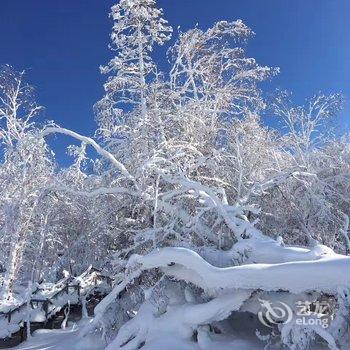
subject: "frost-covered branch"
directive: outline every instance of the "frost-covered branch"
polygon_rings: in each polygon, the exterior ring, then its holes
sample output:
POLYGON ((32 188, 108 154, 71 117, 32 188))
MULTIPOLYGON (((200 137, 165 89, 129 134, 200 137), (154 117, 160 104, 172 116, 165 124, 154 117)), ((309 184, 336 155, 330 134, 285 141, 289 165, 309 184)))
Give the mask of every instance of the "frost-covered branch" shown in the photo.
POLYGON ((66 135, 74 138, 85 143, 85 144, 90 145, 95 149, 97 153, 105 158, 111 162, 121 173, 126 178, 130 180, 135 184, 136 184, 134 177, 130 174, 123 164, 116 159, 112 154, 100 146, 96 141, 89 137, 83 136, 73 131, 64 128, 56 127, 46 127, 40 134, 41 137, 44 137, 53 134, 57 133, 66 135))

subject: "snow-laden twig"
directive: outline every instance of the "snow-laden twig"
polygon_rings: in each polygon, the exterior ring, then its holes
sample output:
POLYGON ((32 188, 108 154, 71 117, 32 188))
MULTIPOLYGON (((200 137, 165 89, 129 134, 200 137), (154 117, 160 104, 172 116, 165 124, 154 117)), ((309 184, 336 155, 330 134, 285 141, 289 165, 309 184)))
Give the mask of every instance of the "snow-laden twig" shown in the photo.
POLYGON ((64 192, 72 194, 72 195, 85 197, 92 198, 104 195, 126 194, 135 197, 141 197, 141 196, 145 197, 145 195, 137 191, 134 191, 130 189, 122 187, 101 187, 91 190, 81 190, 70 188, 66 186, 62 185, 55 185, 53 186, 48 188, 48 190, 64 192))

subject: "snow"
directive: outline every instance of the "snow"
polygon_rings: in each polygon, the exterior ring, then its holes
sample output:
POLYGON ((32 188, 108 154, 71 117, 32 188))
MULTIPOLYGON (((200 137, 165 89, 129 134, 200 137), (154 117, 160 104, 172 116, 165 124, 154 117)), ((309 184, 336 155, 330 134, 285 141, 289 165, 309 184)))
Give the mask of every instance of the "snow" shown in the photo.
MULTIPOLYGON (((72 327, 65 330, 42 330, 36 331, 31 339, 12 349, 15 350, 96 350, 104 350, 104 343, 96 336, 87 337, 79 341, 77 335, 78 329, 72 327)), ((262 343, 255 339, 250 340, 246 339, 217 337, 212 342, 210 347, 200 347, 193 341, 180 339, 171 333, 159 333, 158 337, 145 345, 142 349, 147 350, 160 350, 164 349, 171 350, 230 350, 234 349, 241 350, 262 350, 262 343)))
MULTIPOLYGON (((152 50, 170 40, 172 30, 154 0, 120 0, 112 9, 113 26, 110 47, 116 53, 100 72, 108 74, 103 98, 94 105, 98 127, 93 137, 85 136, 51 122, 40 124, 33 119, 43 108, 36 102, 33 88, 24 81, 24 74, 6 66, 0 68, 0 135, 4 156, 0 166, 0 286, 0 338, 10 336, 27 322, 29 334, 30 321, 43 322, 64 309, 65 318, 59 331, 41 330, 17 349, 157 350, 161 349, 192 350, 261 349, 271 341, 277 348, 304 349, 317 337, 334 350, 349 344, 350 276, 350 256, 350 246, 349 230, 350 166, 349 137, 329 139, 328 123, 340 109, 343 98, 338 94, 317 94, 302 106, 294 106, 287 92, 277 92, 272 100, 265 100, 258 84, 278 74, 278 69, 260 65, 246 53, 245 43, 254 33, 240 20, 232 22, 220 21, 203 31, 199 26, 179 33, 167 51, 169 72, 161 72, 152 58, 152 50), (254 328, 259 321, 261 299, 273 312, 272 301, 294 305, 299 301, 317 302, 327 297, 335 302, 327 308, 327 317, 334 320, 327 330, 315 324, 277 323, 259 338, 254 332, 247 336, 231 324, 254 328), (70 137, 80 144, 69 146, 68 152, 75 160, 67 169, 57 169, 54 155, 44 138, 57 134, 70 137), (262 113, 265 109, 276 115, 286 129, 272 130, 262 123, 262 113), (82 303, 83 320, 76 325, 68 325, 68 306, 82 303), (93 320, 88 319, 86 307, 88 295, 110 293, 95 307, 93 320), (111 274, 104 276, 89 264, 96 264, 111 274), (68 272, 79 273, 90 266, 83 274, 73 279, 68 272), (38 283, 56 280, 63 272, 64 278, 56 283, 38 283), (86 150, 88 146, 94 149, 96 158, 86 150), (11 320, 5 316, 11 310, 11 320)), ((296 320, 296 309, 292 307, 287 320, 296 320)))
POLYGON ((78 329, 78 325, 72 325, 74 326, 68 327, 64 330, 39 330, 35 331, 32 337, 18 346, 12 349, 23 350, 46 350, 50 349, 59 350, 104 350, 104 345, 100 338, 95 336, 88 336, 83 339, 78 339, 77 335, 78 329))
POLYGON ((23 299, 20 299, 19 295, 18 298, 10 300, 0 300, 0 312, 2 313, 6 313, 12 310, 13 310, 23 304, 23 299))
MULTIPOLYGON (((64 330, 39 330, 35 331, 32 337, 18 346, 13 348, 15 350, 46 350, 50 349, 55 350, 105 350, 105 345, 98 334, 89 335, 83 338, 78 337, 80 327, 87 321, 80 321, 79 323, 69 327, 64 330)), ((262 350, 263 343, 256 338, 250 339, 246 337, 229 337, 213 335, 210 343, 200 347, 197 343, 192 340, 188 340, 180 338, 173 332, 166 332, 159 329, 156 336, 151 339, 142 349, 147 350, 159 350, 163 349, 172 350, 230 350, 234 349, 241 350, 262 350)))
POLYGON ((195 252, 185 248, 174 248, 168 247, 159 249, 145 256, 134 255, 129 262, 131 269, 139 266, 145 270, 161 267, 166 274, 193 283, 212 295, 216 295, 224 290, 230 290, 239 288, 246 289, 261 289, 267 291, 274 291, 283 290, 295 293, 314 291, 337 293, 337 288, 341 286, 350 287, 350 274, 346 273, 350 268, 350 258, 337 254, 322 256, 318 260, 304 261, 297 261, 275 264, 253 264, 223 268, 213 266, 207 262, 195 252))
MULTIPOLYGON (((97 291, 108 294, 110 287, 104 280, 100 278, 97 272, 92 270, 90 266, 84 273, 74 279, 68 275, 64 278, 56 283, 42 283, 31 296, 34 306, 29 308, 31 322, 37 322, 41 323, 53 317, 67 305, 75 305, 80 302, 80 298, 77 293, 76 289, 72 290, 72 286, 80 285, 80 296, 85 298, 97 291), (47 311, 47 318, 42 304, 48 300, 47 311), (68 282, 69 286, 67 290, 65 288, 68 282)), ((22 306, 18 311, 11 313, 11 320, 9 323, 7 315, 0 315, 0 338, 5 338, 10 336, 21 328, 22 322, 27 320, 28 314, 28 308, 27 304, 20 300, 20 296, 16 296, 19 298, 8 301, 4 301, 0 304, 2 312, 8 312, 15 309, 19 306, 22 306)))
POLYGON ((163 333, 159 335, 159 338, 149 342, 144 346, 143 350, 158 350, 162 349, 173 350, 234 350, 262 350, 264 345, 264 344, 253 339, 241 339, 233 337, 230 338, 226 337, 217 337, 207 344, 202 345, 201 347, 196 343, 192 341, 179 339, 172 334, 163 333))
MULTIPOLYGON (((233 336, 211 335, 210 342, 205 342, 200 346, 192 340, 185 340, 178 337, 172 333, 159 332, 157 337, 146 344, 142 349, 145 350, 224 350, 264 350, 264 343, 255 338, 249 338, 243 335, 233 336)), ((31 339, 12 349, 16 350, 104 350, 105 346, 99 335, 91 335, 80 339, 78 336, 79 326, 68 327, 66 330, 39 330, 34 333, 31 339)), ((310 350, 326 350, 327 346, 317 344, 310 350)), ((281 349, 272 347, 271 350, 279 350, 281 349)))
MULTIPOLYGON (((123 289, 145 270, 161 268, 165 274, 201 287, 212 300, 199 304, 193 303, 190 293, 186 297, 187 301, 168 305, 166 313, 156 316, 154 306, 148 302, 143 303, 135 317, 120 329, 116 338, 107 346, 105 350, 134 349, 145 343, 145 349, 154 350, 164 346, 168 347, 169 339, 174 339, 171 345, 175 350, 216 349, 225 350, 236 346, 240 349, 259 349, 262 345, 254 338, 248 340, 231 336, 221 336, 210 333, 206 325, 227 319, 233 311, 240 309, 256 313, 257 298, 262 297, 270 300, 281 299, 281 290, 288 291, 284 296, 292 305, 301 296, 296 293, 307 292, 329 292, 335 294, 341 288, 350 287, 350 275, 345 273, 350 267, 350 258, 339 255, 322 246, 316 246, 311 249, 284 247, 276 243, 271 250, 270 261, 293 260, 287 262, 264 264, 253 262, 266 255, 272 244, 269 240, 263 241, 252 239, 243 244, 239 242, 229 254, 248 248, 251 254, 247 265, 220 268, 212 265, 195 252, 187 248, 173 247, 161 248, 143 256, 133 255, 128 262, 125 279, 115 286, 114 290, 95 308, 95 319, 85 320, 79 327, 75 326, 59 331, 39 330, 31 339, 16 349, 72 349, 101 350, 105 347, 99 335, 91 331, 103 322, 104 312, 123 289), (252 290, 264 290, 265 294, 256 295, 250 299, 252 290), (198 329, 198 342, 193 342, 193 329, 198 329)), ((13 314, 11 324, 2 326, 2 336, 17 331, 22 317, 20 312, 13 314)), ((84 274, 74 281, 81 283, 83 292, 88 293, 95 278, 94 273, 84 274)), ((51 312, 58 312, 74 296, 64 293, 58 295, 51 312)), ((38 297, 54 296, 59 292, 62 282, 55 285, 46 285, 47 289, 39 292, 38 297)), ((310 327, 318 334, 327 340, 331 348, 337 349, 333 338, 327 331, 310 327)), ((31 320, 42 321, 44 317, 41 310, 36 309, 31 311, 31 320)), ((285 328, 281 333, 285 338, 292 329, 285 328)), ((305 299, 313 299, 312 294, 304 294, 305 299)))

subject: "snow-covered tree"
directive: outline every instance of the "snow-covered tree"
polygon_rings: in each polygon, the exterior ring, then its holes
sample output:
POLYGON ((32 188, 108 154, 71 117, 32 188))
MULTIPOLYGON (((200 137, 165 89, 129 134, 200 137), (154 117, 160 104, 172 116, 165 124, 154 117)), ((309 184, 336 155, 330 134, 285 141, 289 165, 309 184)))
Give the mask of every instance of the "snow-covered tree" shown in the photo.
POLYGON ((157 8, 154 0, 124 0, 112 7, 111 17, 114 21, 113 31, 111 36, 112 42, 111 48, 117 52, 116 56, 111 60, 107 66, 101 68, 101 71, 106 74, 110 74, 108 81, 105 85, 106 95, 101 102, 110 101, 113 114, 113 109, 121 103, 128 104, 138 104, 144 119, 147 112, 147 105, 146 101, 147 87, 146 81, 150 73, 154 72, 155 66, 150 56, 155 45, 163 45, 170 37, 172 29, 167 25, 167 21, 162 18, 162 10, 157 8))
POLYGON ((234 22, 220 21, 206 31, 196 28, 180 34, 177 42, 169 51, 170 60, 173 64, 170 74, 172 88, 189 99, 200 100, 202 108, 211 112, 216 116, 241 115, 245 112, 247 108, 251 108, 255 111, 265 107, 257 83, 267 79, 277 73, 279 69, 272 69, 268 67, 259 66, 253 58, 246 57, 244 43, 255 33, 240 20, 239 20, 234 22))
MULTIPOLYGON (((232 22, 220 21, 204 31, 198 27, 181 33, 168 52, 170 72, 160 72, 151 56, 155 45, 163 45, 170 39, 171 30, 154 0, 121 0, 112 9, 113 27, 111 47, 117 54, 101 71, 109 76, 104 88, 105 96, 94 106, 98 127, 95 138, 85 136, 51 123, 41 128, 32 120, 41 110, 33 98, 33 89, 23 81, 23 76, 6 66, 0 73, 0 135, 4 149, 4 158, 0 166, 0 264, 7 268, 2 293, 7 299, 21 279, 56 281, 64 269, 76 275, 92 264, 102 267, 115 278, 114 290, 96 307, 94 319, 81 330, 81 336, 92 333, 105 339, 107 350, 134 350, 142 348, 164 348, 164 338, 175 339, 186 347, 206 350, 220 348, 237 330, 237 323, 243 324, 255 334, 261 300, 269 307, 268 299, 294 304, 298 299, 316 303, 329 295, 339 303, 329 310, 334 320, 329 329, 279 322, 275 313, 270 330, 259 325, 258 337, 276 348, 288 347, 294 350, 307 350, 316 337, 335 350, 349 339, 349 259, 350 245, 349 231, 350 159, 349 135, 337 138, 327 132, 341 106, 340 94, 316 95, 303 106, 294 106, 287 93, 280 93, 274 101, 265 100, 259 85, 278 73, 278 69, 262 66, 246 54, 246 45, 253 32, 240 20, 232 22), (65 169, 57 169, 45 141, 51 134, 64 134, 79 143, 67 148, 74 164, 65 169), (285 127, 274 129, 265 125, 262 116, 264 109, 277 116, 285 127), (92 147, 98 155, 97 159, 90 159, 87 147, 92 147)), ((297 309, 291 306, 291 320, 295 320, 297 309)))
POLYGON ((38 216, 45 214, 37 211, 43 198, 45 186, 50 180, 53 169, 49 151, 44 140, 38 138, 33 118, 43 109, 35 101, 32 87, 24 81, 24 73, 18 73, 9 66, 4 66, 0 72, 0 120, 2 124, 0 131, 1 139, 4 151, 4 160, 0 167, 1 189, 1 213, 2 219, 1 235, 2 245, 5 250, 5 261, 6 275, 2 291, 3 297, 12 298, 14 284, 24 263, 23 259, 31 236, 37 234, 36 227, 38 216))
POLYGON ((330 136, 331 132, 333 117, 336 116, 341 108, 343 97, 339 94, 332 94, 328 96, 320 93, 307 101, 305 106, 294 106, 291 100, 290 93, 283 91, 278 93, 272 105, 273 112, 282 120, 282 128, 286 131, 285 140, 285 147, 290 151, 290 155, 294 157, 296 165, 308 167, 309 163, 309 158, 314 150, 318 147, 324 145, 327 140, 324 136, 330 136))
MULTIPOLYGON (((116 233, 116 272, 122 271, 123 280, 96 310, 96 317, 84 332, 100 327, 107 340, 115 337, 115 329, 120 331, 107 349, 136 349, 150 342, 157 330, 181 330, 177 336, 187 338, 196 337, 200 348, 210 348, 210 329, 246 303, 254 303, 249 293, 230 297, 230 292, 219 296, 207 287, 211 280, 203 269, 207 262, 198 265, 198 271, 192 271, 198 257, 192 259, 189 248, 214 265, 222 267, 254 263, 277 263, 298 260, 312 260, 331 253, 317 242, 329 243, 324 234, 311 233, 311 224, 305 222, 308 209, 317 212, 317 224, 331 223, 334 219, 320 220, 329 214, 326 210, 330 197, 321 185, 311 161, 308 168, 302 160, 295 163, 296 153, 300 148, 300 156, 320 160, 320 154, 312 154, 313 133, 324 119, 330 118, 338 109, 338 95, 315 98, 308 109, 300 109, 292 122, 295 128, 294 147, 286 147, 286 136, 263 126, 258 115, 265 105, 257 84, 272 76, 277 70, 259 66, 254 59, 247 58, 242 47, 231 47, 232 39, 239 45, 251 35, 251 30, 240 21, 230 23, 221 21, 205 32, 197 28, 182 34, 170 52, 172 67, 168 82, 166 76, 148 82, 147 103, 147 115, 134 110, 130 113, 120 111, 115 122, 109 119, 104 130, 108 149, 125 163, 143 192, 143 198, 124 198, 120 220, 114 223, 116 233), (132 253, 146 253, 154 249, 169 246, 183 247, 160 250, 146 255, 144 268, 141 258, 132 257, 126 262, 132 253), (158 131, 158 142, 151 142, 155 138, 147 121, 152 112, 158 131), (280 234, 287 241, 313 247, 308 249, 285 248, 280 234), (276 222, 285 218, 290 214, 296 222, 288 222, 289 227, 284 233, 276 222), (137 146, 147 141, 147 158, 137 146), (166 276, 174 277, 182 282, 174 284, 166 276), (139 310, 135 317, 130 316, 136 306, 139 310), (262 231, 267 233, 278 240, 269 239, 262 231), (145 272, 160 267, 162 273, 158 271, 145 272), (137 133, 141 124, 143 133, 137 133), (124 142, 129 146, 119 148, 124 142), (127 286, 129 293, 122 292, 127 286), (308 194, 306 199, 302 191, 308 194)), ((286 330, 281 334, 281 343, 292 347, 308 345, 315 333, 327 340, 331 347, 335 344, 330 335, 319 330, 286 330)), ((293 293, 293 286, 282 285, 271 287, 271 279, 266 276, 267 285, 261 288, 266 291, 284 289, 293 293)), ((213 289, 225 290, 225 281, 218 279, 213 285, 213 289)), ((316 298, 323 293, 315 281, 316 298)), ((347 229, 346 215, 342 229, 337 235, 347 229)), ((247 284, 259 293, 254 285, 254 279, 247 284)))

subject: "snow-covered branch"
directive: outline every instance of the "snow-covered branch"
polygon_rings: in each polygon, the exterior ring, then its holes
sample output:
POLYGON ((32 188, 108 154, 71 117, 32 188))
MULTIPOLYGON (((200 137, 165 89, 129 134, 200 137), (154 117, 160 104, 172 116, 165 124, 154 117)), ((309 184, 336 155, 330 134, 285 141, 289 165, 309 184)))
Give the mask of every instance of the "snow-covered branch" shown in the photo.
POLYGON ((222 268, 213 267, 196 253, 186 248, 169 248, 160 249, 144 256, 134 256, 129 260, 130 267, 139 266, 144 270, 160 268, 168 275, 194 284, 200 287, 210 294, 215 295, 235 289, 259 289, 269 291, 275 291, 282 290, 297 293, 308 291, 314 291, 336 293, 338 287, 343 286, 350 287, 350 276, 344 272, 350 268, 350 258, 336 254, 332 256, 309 261, 294 261, 277 264, 254 264, 222 268))
POLYGON ((89 137, 83 136, 75 132, 65 128, 55 127, 46 127, 40 134, 41 137, 45 137, 51 134, 57 133, 66 135, 74 138, 88 145, 90 145, 95 149, 97 153, 111 162, 111 164, 117 168, 125 178, 131 180, 135 185, 136 183, 134 177, 130 174, 123 164, 116 159, 112 154, 99 145, 96 141, 89 137))

